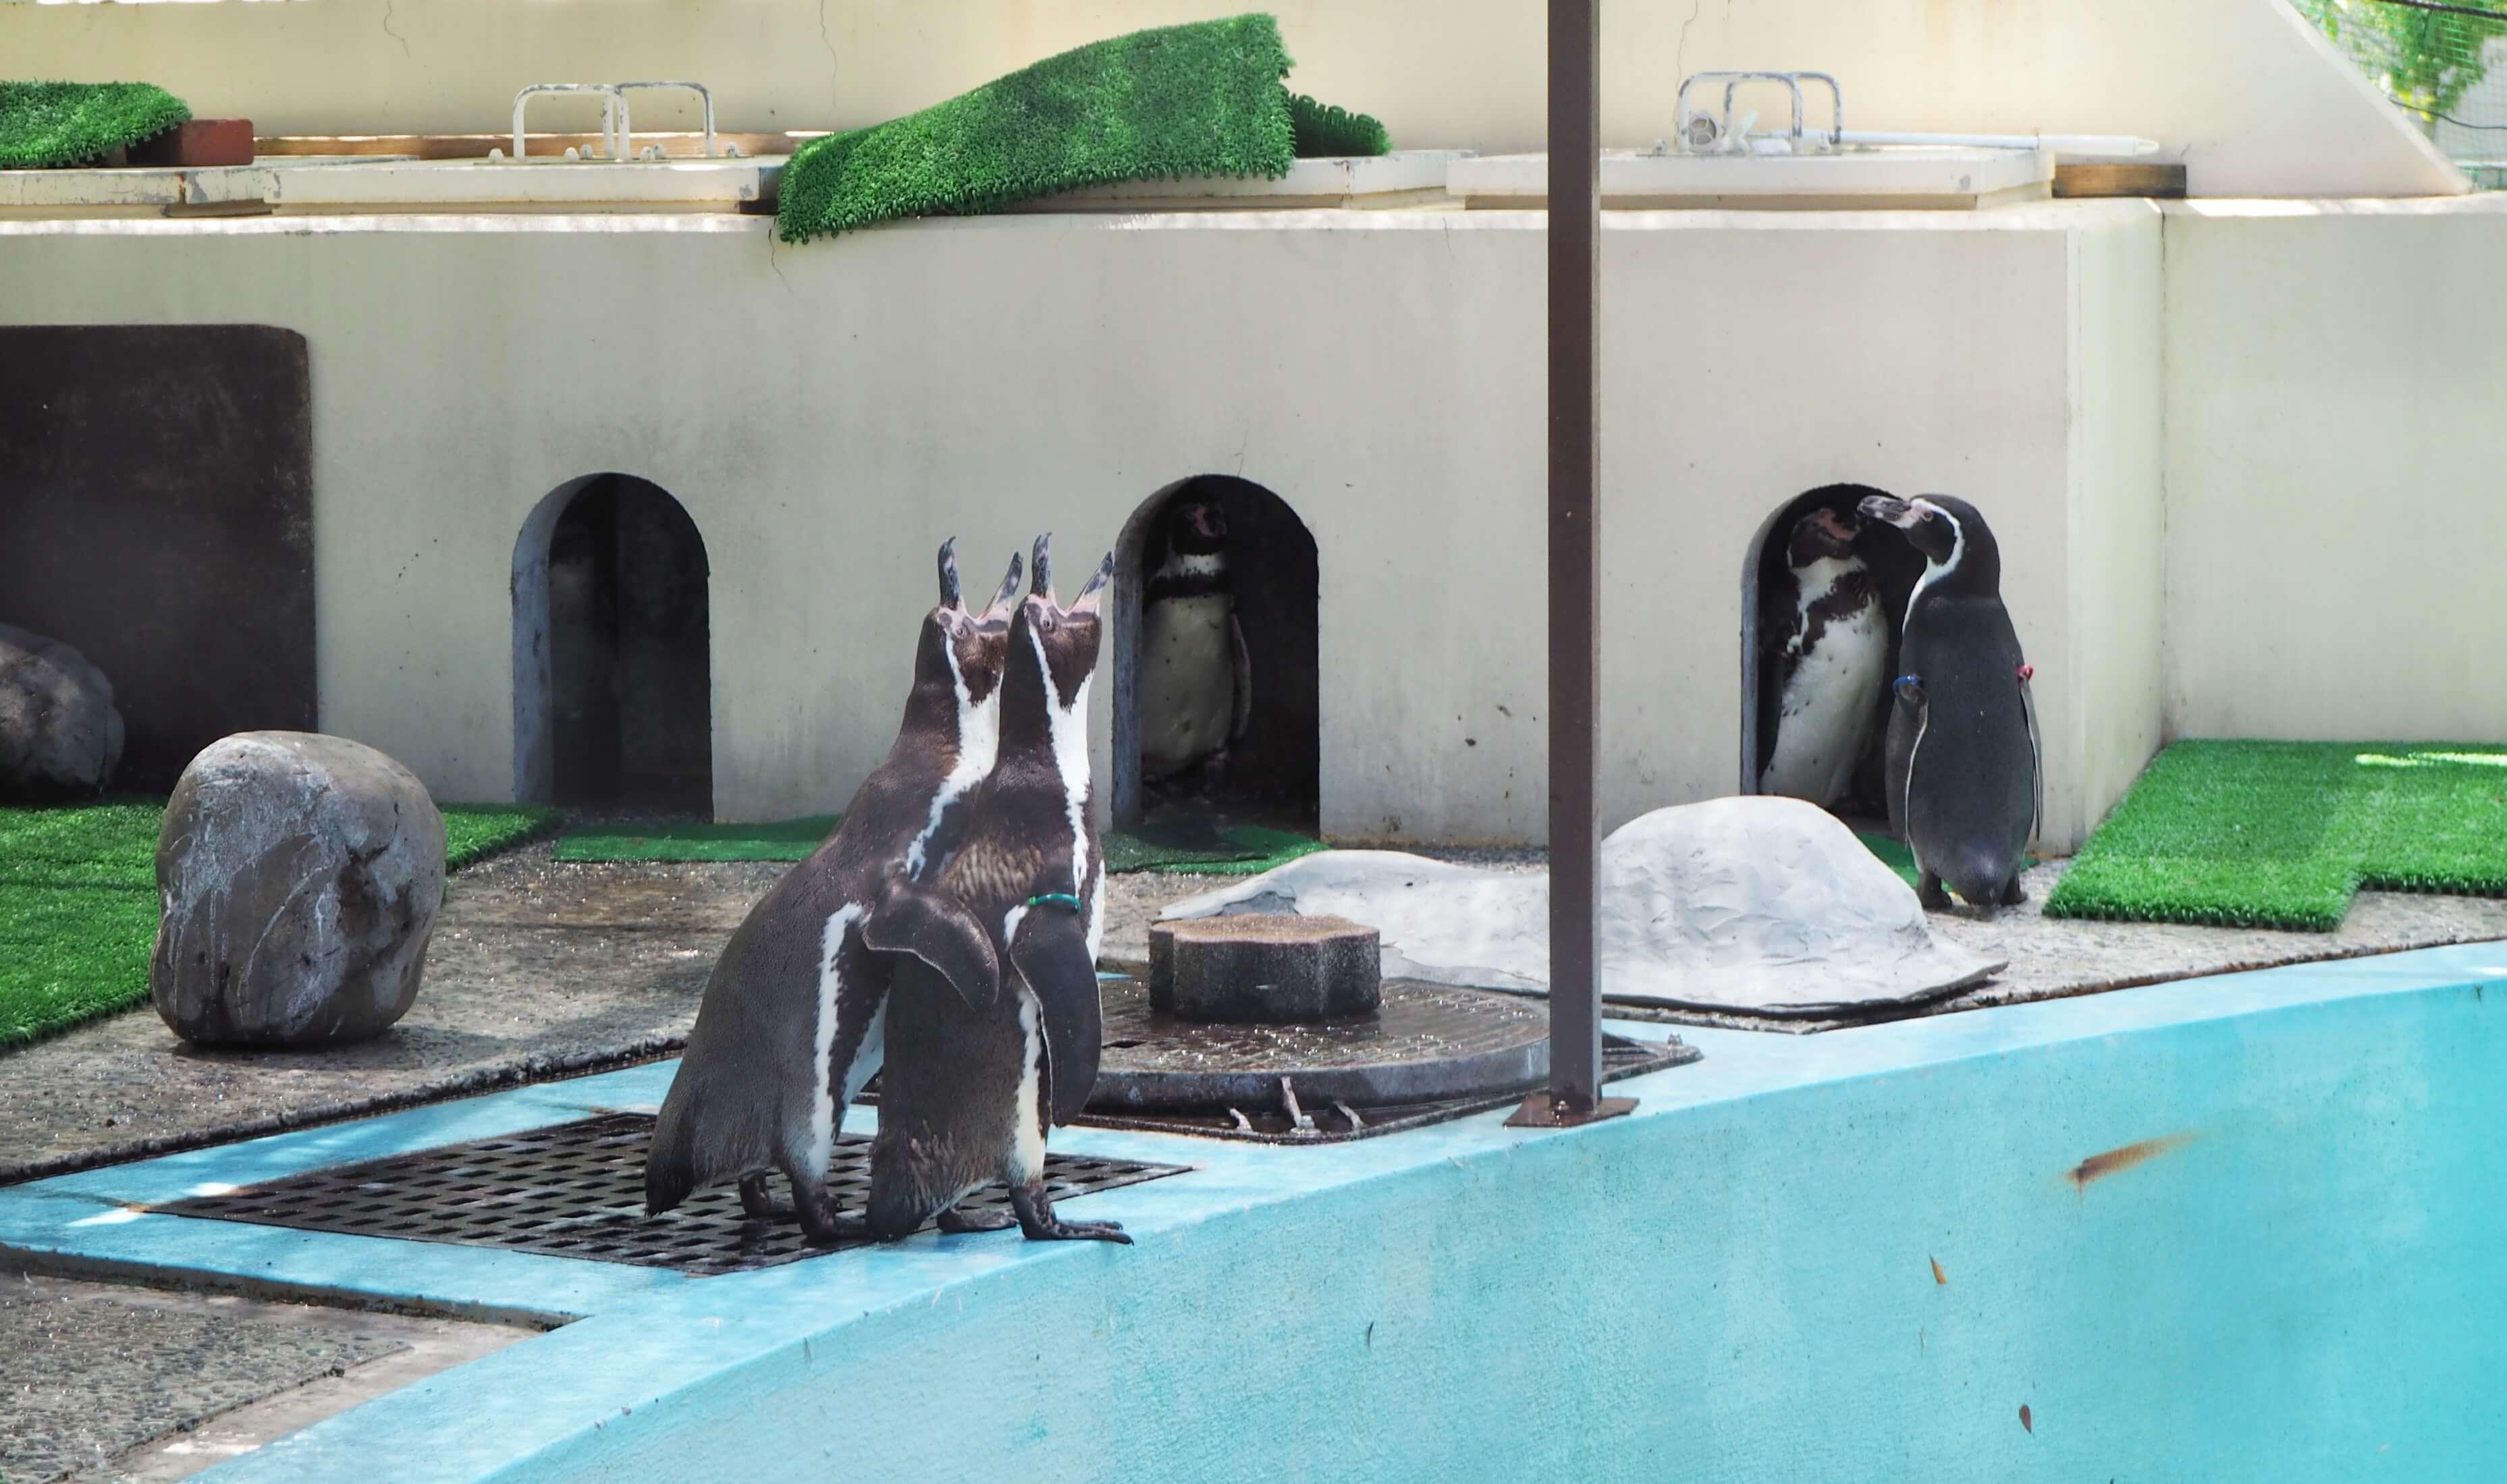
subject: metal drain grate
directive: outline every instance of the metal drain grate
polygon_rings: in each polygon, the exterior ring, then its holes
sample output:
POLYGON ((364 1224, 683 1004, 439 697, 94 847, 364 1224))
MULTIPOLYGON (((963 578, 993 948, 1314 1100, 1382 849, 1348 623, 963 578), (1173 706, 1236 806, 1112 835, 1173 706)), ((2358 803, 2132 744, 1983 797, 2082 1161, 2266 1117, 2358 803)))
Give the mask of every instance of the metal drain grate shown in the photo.
MULTIPOLYGON (((488 1248, 669 1269, 699 1277, 765 1268, 869 1243, 862 1240, 820 1249, 806 1244, 796 1223, 749 1220, 730 1185, 698 1193, 676 1210, 649 1219, 642 1215, 643 1170, 653 1116, 617 1113, 541 1129, 310 1173, 224 1194, 195 1197, 151 1208, 165 1213, 333 1233, 488 1248)), ((1060 1201, 1183 1172, 1181 1167, 1048 1153, 1045 1174, 1053 1200, 1060 1201)), ((827 1182, 841 1207, 858 1216, 868 1194, 870 1139, 845 1135, 836 1147, 827 1182)), ((995 1184, 963 1202, 966 1209, 1008 1212, 1007 1189, 995 1184)))
MULTIPOLYGON (((1179 1134, 1230 1140, 1288 1145, 1341 1142, 1398 1133, 1513 1104, 1540 1084, 1539 1078, 1485 1094, 1441 1100, 1372 1104, 1354 1108, 1345 1102, 1319 1100, 1301 1092, 1292 1107, 1289 1080, 1283 1078, 1272 1095, 1217 1112, 1167 1109, 1133 1112, 1093 1108, 1075 1122, 1090 1127, 1179 1134)), ((1606 1083, 1700 1061, 1703 1054, 1675 1036, 1662 1043, 1648 1043, 1605 1034, 1602 1078, 1606 1083)))

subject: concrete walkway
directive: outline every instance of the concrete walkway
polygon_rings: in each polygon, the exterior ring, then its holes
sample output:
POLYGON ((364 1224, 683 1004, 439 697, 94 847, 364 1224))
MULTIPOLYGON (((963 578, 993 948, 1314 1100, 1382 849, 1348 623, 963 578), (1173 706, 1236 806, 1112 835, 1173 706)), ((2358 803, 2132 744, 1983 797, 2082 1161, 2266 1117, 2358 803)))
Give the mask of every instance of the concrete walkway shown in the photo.
MULTIPOLYGON (((775 863, 582 865, 555 862, 543 843, 453 877, 418 1004, 394 1030, 371 1042, 320 1052, 216 1052, 184 1046, 145 1008, 0 1056, 0 1184, 485 1090, 626 1066, 673 1054, 683 1043, 715 956, 750 906, 789 867, 775 863)), ((2053 861, 2029 873, 2030 903, 1987 923, 1962 910, 1933 916, 1940 935, 2011 963, 1997 980, 1944 1003, 1935 1013, 2058 997, 2186 977, 2420 947, 2507 939, 2507 901, 2363 893, 2337 934, 2046 921, 2040 906, 2067 865, 2053 861)), ((1109 878, 1106 957, 1144 961, 1146 924, 1166 903, 1220 884, 1222 877, 1144 873, 1109 878)), ((1538 868, 1542 851, 1454 851, 1435 853, 1500 870, 1538 868)), ((1777 1027, 1726 1017, 1673 1015, 1681 1023, 1810 1031, 1818 1022, 1777 1027)))

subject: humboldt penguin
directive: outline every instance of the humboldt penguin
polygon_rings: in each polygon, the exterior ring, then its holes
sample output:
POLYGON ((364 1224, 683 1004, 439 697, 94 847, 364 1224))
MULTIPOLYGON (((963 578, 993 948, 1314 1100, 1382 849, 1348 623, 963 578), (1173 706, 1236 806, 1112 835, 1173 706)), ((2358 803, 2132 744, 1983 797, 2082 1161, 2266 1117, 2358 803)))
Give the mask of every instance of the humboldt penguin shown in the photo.
POLYGON ((2042 804, 2041 750, 2030 687, 2032 673, 1999 595, 1999 549, 1981 515, 1966 501, 1933 494, 1907 502, 1879 495, 1862 501, 1862 514, 1896 526, 1927 562, 1908 606, 1886 742, 1888 804, 1892 825, 1913 855, 1919 870, 1918 893, 1927 907, 1948 906, 1944 887, 1987 912, 2027 899, 2018 880, 2042 804))
POLYGON ((647 1213, 670 1211, 694 1190, 737 1176, 744 1210, 761 1219, 798 1216, 813 1242, 846 1235, 824 1182, 843 1110, 880 1067, 890 961, 862 946, 862 925, 887 898, 937 874, 960 839, 971 795, 993 767, 999 737, 999 680, 1021 571, 1018 556, 987 610, 970 616, 963 607, 952 541, 939 548, 939 603, 923 618, 903 723, 886 758, 860 784, 832 835, 758 902, 726 946, 712 972, 682 1060, 654 1130, 646 1170, 647 1213), (795 1194, 788 1209, 770 1199, 764 1180, 769 1169, 782 1171, 795 1194))
POLYGON ((1103 858, 1095 823, 1087 745, 1087 695, 1100 645, 1099 597, 1113 568, 1110 554, 1068 610, 1051 597, 1047 543, 1039 538, 1033 565, 1036 585, 1013 620, 1002 685, 1001 743, 995 769, 976 795, 963 842, 915 917, 897 911, 871 923, 867 942, 900 956, 890 994, 878 1134, 872 1149, 867 1221, 874 1238, 901 1238, 936 1214, 946 1232, 1005 1228, 1014 1218, 954 1213, 955 1203, 995 1180, 1007 1184, 1016 1223, 1030 1240, 1131 1241, 1114 1222, 1065 1222, 1054 1215, 1043 1177, 1046 1127, 1068 1122, 1083 1108, 1096 1079, 1103 1030, 1095 959, 1102 924, 1103 858))
POLYGON ((1853 549, 1860 524, 1853 515, 1823 507, 1801 518, 1790 532, 1786 561, 1795 583, 1788 611, 1773 611, 1787 595, 1775 593, 1762 632, 1785 634, 1776 656, 1779 699, 1773 746, 1761 776, 1759 791, 1834 807, 1850 782, 1878 727, 1889 633, 1869 565, 1853 549))
POLYGON ((1155 783, 1208 762, 1223 767, 1225 749, 1244 735, 1251 716, 1252 689, 1249 657, 1235 611, 1227 550, 1228 528, 1223 507, 1216 500, 1187 492, 1172 503, 1163 520, 1164 557, 1147 583, 1142 615, 1139 683, 1143 780, 1155 783))

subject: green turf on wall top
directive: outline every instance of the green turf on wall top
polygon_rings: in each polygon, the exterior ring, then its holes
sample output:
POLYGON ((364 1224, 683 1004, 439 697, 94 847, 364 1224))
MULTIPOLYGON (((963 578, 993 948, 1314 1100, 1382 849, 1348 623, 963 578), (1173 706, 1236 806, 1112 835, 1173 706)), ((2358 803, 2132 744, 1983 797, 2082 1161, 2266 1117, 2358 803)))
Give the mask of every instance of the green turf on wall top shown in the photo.
POLYGON ((1076 48, 903 119, 812 140, 795 152, 779 183, 779 235, 791 243, 912 215, 979 213, 1048 195, 1115 181, 1201 176, 1282 177, 1302 155, 1383 154, 1391 145, 1380 122, 1290 94, 1282 82, 1290 64, 1273 17, 1257 14, 1142 31, 1076 48))
POLYGON ((2181 742, 2162 752, 2085 847, 2047 903, 2048 916, 2333 931, 2360 888, 2507 896, 2507 747, 2452 743, 2321 743, 2231 742, 2181 742))
POLYGON ((82 165, 144 141, 192 118, 184 102, 151 84, 131 83, 0 82, 0 169, 44 168, 82 165))

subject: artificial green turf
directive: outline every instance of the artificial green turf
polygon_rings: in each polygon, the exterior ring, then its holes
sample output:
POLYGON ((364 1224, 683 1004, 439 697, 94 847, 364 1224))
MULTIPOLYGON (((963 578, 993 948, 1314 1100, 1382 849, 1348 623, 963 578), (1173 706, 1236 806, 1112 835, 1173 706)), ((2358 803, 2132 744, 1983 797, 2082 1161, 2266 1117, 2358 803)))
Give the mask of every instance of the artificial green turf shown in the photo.
MULTIPOLYGON (((799 861, 811 854, 834 829, 841 816, 818 815, 760 823, 640 822, 573 824, 561 833, 553 851, 556 859, 583 862, 740 861, 799 861)), ((1295 832, 1240 824, 1225 831, 1227 845, 1210 850, 1150 843, 1121 830, 1104 835, 1108 871, 1117 874, 1144 871, 1251 875, 1326 848, 1321 841, 1295 832)))
POLYGON ((551 832, 563 821, 561 811, 530 805, 473 804, 438 807, 447 829, 447 871, 455 871, 551 832))
POLYGON ((2089 841, 2046 905, 2049 916, 2333 931, 2359 889, 2507 895, 2507 747, 2454 743, 2339 743, 2188 741, 2165 749, 2089 841))
POLYGON ((1210 849, 1150 842, 1125 831, 1109 831, 1102 837, 1108 872, 1114 874, 1144 872, 1170 874, 1258 875, 1299 857, 1327 849, 1323 841, 1292 831, 1241 823, 1221 831, 1226 845, 1210 849))
POLYGON ((1903 843, 1884 832, 1873 830, 1856 830, 1856 835, 1871 853, 1904 879, 1910 887, 1918 884, 1919 874, 1910 850, 1903 843))
POLYGON ((795 151, 781 178, 778 232, 790 243, 907 216, 984 213, 1022 200, 1114 181, 1213 175, 1277 178, 1288 174, 1303 139, 1314 153, 1383 153, 1390 144, 1379 122, 1292 96, 1282 82, 1291 66, 1273 17, 1257 14, 1140 31, 1076 48, 905 118, 812 140, 795 151))
MULTIPOLYGON (((88 805, 36 809, 0 809, 0 1048, 20 1044, 144 1000, 159 911, 154 859, 164 803, 156 799, 118 799, 88 805)), ((505 805, 442 806, 448 835, 447 869, 458 869, 539 834, 558 818, 553 811, 505 805)))
POLYGON ((677 821, 585 823, 569 826, 560 835, 553 851, 556 859, 580 862, 796 861, 806 859, 833 830, 841 816, 829 814, 755 823, 723 823, 677 821))
POLYGON ((1298 158, 1373 157, 1389 153, 1392 147, 1387 127, 1370 115, 1352 113, 1336 105, 1324 104, 1305 94, 1290 95, 1294 155, 1298 158))
POLYGON ((185 103, 154 85, 135 83, 0 82, 0 168, 43 168, 85 164, 152 137, 192 118, 185 103))

